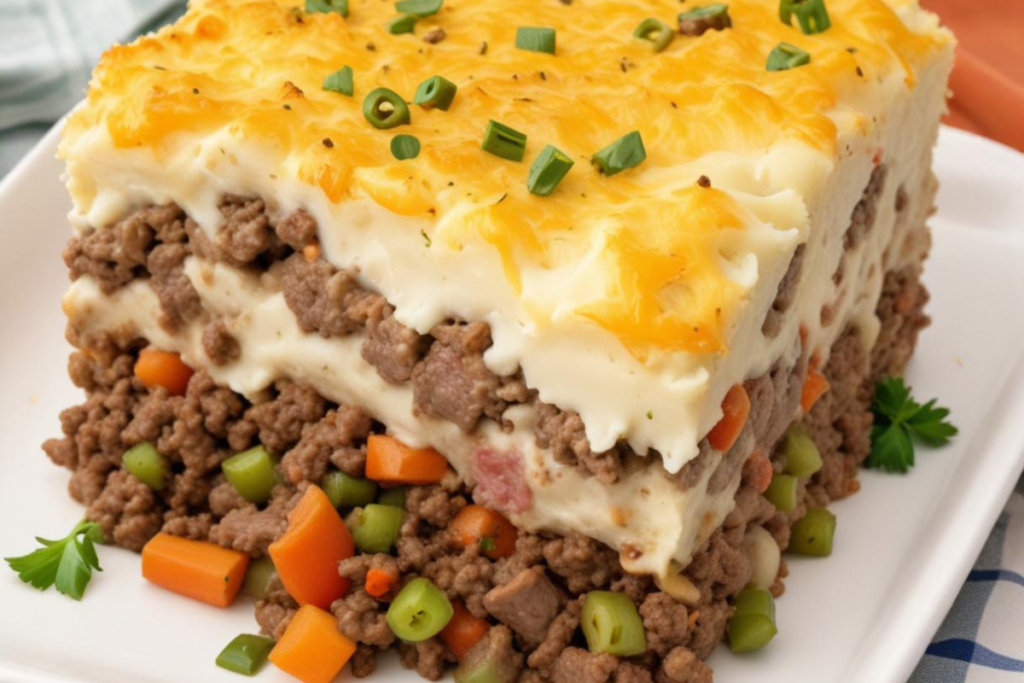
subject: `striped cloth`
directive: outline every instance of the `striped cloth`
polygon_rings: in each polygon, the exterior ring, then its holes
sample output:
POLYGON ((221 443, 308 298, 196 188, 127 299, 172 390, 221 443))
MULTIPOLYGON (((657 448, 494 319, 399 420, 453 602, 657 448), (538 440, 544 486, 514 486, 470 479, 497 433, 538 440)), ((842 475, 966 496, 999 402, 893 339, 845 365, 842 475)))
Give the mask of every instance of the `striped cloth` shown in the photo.
MULTIPOLYGON (((0 0, 0 177, 5 175, 56 119, 82 98, 93 65, 107 45, 122 41, 179 16, 185 4, 176 0, 0 0)), ((994 530, 953 607, 909 683, 1024 683, 1024 546, 1024 486, 1019 486, 994 530)))

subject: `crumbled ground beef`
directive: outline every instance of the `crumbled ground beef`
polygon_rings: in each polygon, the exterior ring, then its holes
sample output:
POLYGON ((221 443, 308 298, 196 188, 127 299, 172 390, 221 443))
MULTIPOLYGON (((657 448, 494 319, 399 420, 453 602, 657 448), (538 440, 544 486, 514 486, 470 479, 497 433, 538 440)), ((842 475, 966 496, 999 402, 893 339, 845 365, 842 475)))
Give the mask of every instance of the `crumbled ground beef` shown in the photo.
POLYGON ((238 341, 231 334, 224 320, 216 320, 205 326, 202 338, 202 343, 205 353, 215 365, 224 365, 239 358, 241 354, 241 348, 238 341))

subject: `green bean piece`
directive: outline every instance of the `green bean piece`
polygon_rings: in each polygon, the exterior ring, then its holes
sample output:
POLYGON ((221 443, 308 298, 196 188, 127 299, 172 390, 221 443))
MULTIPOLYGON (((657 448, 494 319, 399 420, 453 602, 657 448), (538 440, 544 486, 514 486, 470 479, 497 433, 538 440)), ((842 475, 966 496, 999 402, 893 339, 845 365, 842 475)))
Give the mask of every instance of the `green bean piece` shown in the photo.
POLYGON ((405 509, 406 498, 408 487, 403 486, 382 490, 378 499, 378 503, 382 505, 405 509))
POLYGON ((446 595, 428 579, 420 577, 412 580, 402 588, 392 601, 386 615, 386 620, 393 633, 404 642, 421 642, 439 633, 452 618, 454 611, 446 595))
POLYGON ((785 435, 782 447, 786 460, 784 471, 789 474, 798 477, 809 476, 819 471, 822 466, 822 460, 819 450, 803 425, 796 423, 791 426, 785 435))
POLYGON ((581 616, 581 624, 590 652, 595 653, 607 653, 624 657, 642 654, 647 650, 644 627, 633 601, 625 594, 608 591, 592 591, 586 596, 581 616))
POLYGON ((248 567, 243 585, 241 590, 243 594, 255 601, 264 600, 268 591, 268 587, 276 572, 275 566, 270 558, 265 557, 251 563, 248 567))
POLYGON ((374 126, 381 129, 389 129, 401 125, 410 123, 411 118, 408 106, 404 100, 395 92, 386 88, 376 88, 368 94, 363 103, 363 113, 365 118, 374 126))
POLYGON ((792 24, 792 15, 796 15, 802 32, 807 35, 820 33, 830 28, 831 24, 824 0, 781 0, 779 8, 780 20, 788 26, 792 24))
POLYGON ((818 557, 825 557, 831 554, 834 534, 836 525, 836 518, 834 514, 825 508, 809 508, 805 516, 793 524, 788 551, 800 555, 818 557))
POLYGON ((405 14, 414 15, 418 17, 426 17, 437 13, 441 8, 443 4, 443 0, 401 0, 396 3, 395 9, 399 12, 405 14))
POLYGON ((554 28, 540 27, 521 27, 517 29, 515 44, 517 48, 522 50, 555 54, 556 50, 556 31, 554 28))
POLYGON ((527 180, 527 188, 531 193, 541 196, 547 196, 551 194, 573 166, 574 161, 552 145, 547 145, 538 156, 531 166, 527 180))
POLYGON ((414 95, 413 102, 425 109, 437 108, 444 111, 448 110, 457 92, 457 86, 438 74, 420 83, 414 95))
POLYGON ((386 26, 387 29, 390 34, 397 35, 412 33, 419 18, 413 15, 403 15, 389 21, 386 26))
POLYGON ((485 132, 484 138, 481 144, 482 149, 496 156, 512 161, 521 162, 524 156, 527 142, 527 135, 510 127, 490 119, 485 132))
POLYGON ((220 653, 216 659, 217 666, 227 670, 249 676, 256 674, 265 663, 270 652, 276 643, 273 639, 255 635, 243 634, 234 638, 220 653))
POLYGON ((276 484, 275 468, 277 460, 264 446, 260 445, 231 457, 222 463, 222 469, 227 479, 240 495, 248 501, 257 504, 266 502, 270 499, 272 490, 276 484))
POLYGON ((647 18, 637 26, 632 35, 636 38, 649 42, 654 52, 661 52, 669 45, 674 37, 675 33, 673 29, 662 22, 654 18, 647 18))
POLYGON ((155 491, 163 490, 167 484, 168 466, 166 460, 150 442, 142 442, 127 450, 122 457, 122 463, 128 472, 155 491))
POLYGON ((396 507, 377 504, 371 504, 363 508, 356 507, 345 519, 346 526, 350 533, 357 548, 363 553, 388 553, 397 541, 400 529, 405 517, 405 511, 396 507))
POLYGON ((775 622, 775 601, 767 590, 752 588, 746 588, 737 595, 733 616, 729 620, 728 628, 730 647, 733 652, 745 652, 760 649, 769 643, 777 633, 775 622))
POLYGON ((798 480, 796 476, 785 474, 775 474, 764 494, 765 498, 773 504, 778 511, 785 512, 790 512, 796 507, 797 501, 798 480))
POLYGON ((591 162, 598 171, 604 175, 611 176, 630 168, 637 166, 646 159, 646 151, 639 131, 632 131, 593 155, 591 162))
POLYGON ((335 508, 348 508, 367 505, 375 501, 378 489, 378 485, 373 481, 354 477, 342 472, 335 471, 327 474, 323 479, 322 488, 335 508))

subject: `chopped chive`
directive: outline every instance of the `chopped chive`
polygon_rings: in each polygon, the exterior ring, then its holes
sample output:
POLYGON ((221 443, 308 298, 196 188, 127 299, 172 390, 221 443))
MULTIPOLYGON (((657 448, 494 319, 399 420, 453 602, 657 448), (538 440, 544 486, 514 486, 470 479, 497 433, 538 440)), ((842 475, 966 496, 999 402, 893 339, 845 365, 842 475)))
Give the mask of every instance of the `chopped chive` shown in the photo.
POLYGON ((570 158, 552 145, 547 145, 537 157, 531 166, 527 181, 527 187, 530 192, 542 196, 547 196, 552 193, 574 164, 570 158))
POLYGON ((305 0, 305 11, 308 13, 338 13, 347 18, 349 13, 349 0, 305 0))
POLYGON ((605 148, 594 154, 591 161, 598 171, 609 176, 614 175, 624 170, 635 167, 646 159, 646 151, 639 131, 633 131, 620 138, 605 148))
POLYGON ((255 675, 265 663, 271 650, 275 644, 273 639, 256 635, 242 634, 233 639, 221 652, 216 659, 216 665, 227 670, 249 676, 255 675))
POLYGON ((782 22, 788 26, 792 26, 792 15, 796 15, 802 32, 808 35, 820 33, 830 28, 831 24, 824 0, 781 0, 779 8, 779 15, 782 22))
POLYGON ((554 54, 556 50, 556 33, 554 28, 524 27, 517 28, 516 39, 516 47, 524 50, 554 54))
POLYGON ((412 33, 419 18, 413 15, 403 15, 389 21, 386 26, 389 33, 395 35, 412 33))
POLYGON ((728 10, 728 5, 723 3, 716 3, 697 7, 679 14, 677 18, 680 32, 685 35, 696 36, 702 35, 709 30, 723 30, 732 26, 732 22, 728 10))
POLYGON ((369 93, 363 102, 363 112, 366 119, 374 126, 381 129, 389 129, 401 125, 409 123, 411 118, 409 108, 403 99, 395 92, 386 88, 377 88, 369 93))
POLYGON ((437 13, 441 8, 443 4, 443 0, 402 0, 395 5, 397 11, 404 14, 413 15, 417 17, 426 17, 437 13))
POLYGON ((414 103, 426 109, 436 108, 443 110, 448 110, 456 94, 457 86, 440 75, 435 75, 420 84, 414 96, 414 103))
POLYGON ((783 71, 809 64, 811 60, 809 53, 791 44, 783 42, 774 48, 769 55, 766 66, 768 71, 783 71))
POLYGON ((391 152, 394 157, 399 160, 414 159, 419 155, 421 147, 420 141, 415 136, 400 134, 392 138, 390 145, 391 152))
POLYGON ((489 120, 481 146, 485 151, 505 159, 519 162, 523 160, 527 139, 526 135, 494 120, 489 120))
POLYGON ((354 85, 353 70, 351 66, 346 66, 341 69, 329 75, 325 78, 322 86, 324 90, 340 93, 351 97, 354 93, 354 85))
POLYGON ((637 26, 633 33, 634 37, 651 43, 654 52, 661 52, 669 45, 674 36, 674 32, 672 28, 660 21, 654 18, 647 18, 637 26))

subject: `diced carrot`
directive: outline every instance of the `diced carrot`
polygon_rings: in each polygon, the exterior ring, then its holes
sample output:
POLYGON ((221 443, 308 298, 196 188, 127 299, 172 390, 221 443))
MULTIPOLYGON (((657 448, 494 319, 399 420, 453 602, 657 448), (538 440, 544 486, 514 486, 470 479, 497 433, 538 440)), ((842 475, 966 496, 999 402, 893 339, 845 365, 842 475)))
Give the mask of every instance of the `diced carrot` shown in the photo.
POLYGON ((161 532, 151 539, 142 550, 142 575, 149 581, 171 591, 220 607, 230 606, 244 580, 250 560, 248 555, 210 543, 186 539, 161 532))
POLYGON ((164 387, 171 395, 185 395, 190 378, 195 373, 181 359, 179 354, 159 350, 152 347, 147 347, 141 351, 134 368, 135 375, 148 388, 159 386, 164 387))
POLYGON ((290 595, 302 605, 310 604, 326 610, 334 600, 345 594, 349 587, 349 580, 338 575, 338 562, 354 555, 354 542, 343 521, 325 493, 319 487, 310 486, 288 517, 289 526, 284 535, 269 546, 269 552, 282 583, 290 595))
POLYGON ((479 505, 468 505, 460 511, 451 524, 455 540, 465 548, 475 544, 481 544, 483 553, 492 559, 504 558, 513 554, 518 534, 516 528, 501 514, 479 505))
POLYGON ((392 437, 381 435, 371 435, 367 442, 366 477, 374 481, 407 484, 429 484, 439 482, 448 471, 448 464, 446 459, 432 448, 419 449, 408 447, 392 437))
POLYGON ((748 394, 742 384, 737 384, 732 387, 726 395, 722 404, 723 416, 707 435, 709 444, 717 450, 723 453, 727 452, 737 440, 747 420, 751 406, 748 394))
POLYGON ((761 448, 755 448, 749 457, 744 472, 759 493, 764 493, 770 484, 773 476, 773 470, 771 462, 767 452, 761 448))
POLYGON ((337 620, 332 614, 310 604, 301 607, 295 614, 280 639, 269 654, 269 660, 285 672, 306 683, 331 683, 355 652, 356 645, 339 631, 337 620))
POLYGON ((367 573, 365 583, 365 589, 368 594, 374 597, 381 597, 385 595, 394 588, 397 584, 399 577, 396 572, 375 568, 371 568, 367 573))
POLYGON ((805 414, 809 413, 815 404, 822 395, 827 392, 830 386, 824 375, 813 366, 808 368, 808 373, 802 388, 801 401, 801 406, 805 414))
POLYGON ((485 636, 490 627, 487 621, 471 614, 461 601, 452 601, 454 613, 451 619, 440 633, 441 638, 447 646, 458 659, 462 660, 471 648, 485 636))

